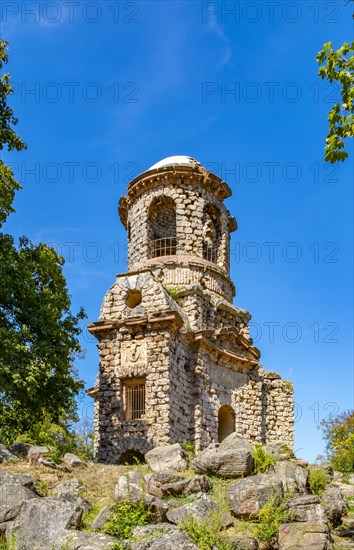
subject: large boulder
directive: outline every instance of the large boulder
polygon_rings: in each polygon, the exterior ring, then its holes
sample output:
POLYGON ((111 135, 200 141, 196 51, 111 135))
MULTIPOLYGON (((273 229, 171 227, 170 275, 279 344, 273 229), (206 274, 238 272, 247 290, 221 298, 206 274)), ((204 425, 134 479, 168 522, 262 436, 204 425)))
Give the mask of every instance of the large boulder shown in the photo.
POLYGON ((26 458, 29 450, 31 446, 30 444, 21 442, 14 442, 9 448, 12 453, 18 457, 25 458, 26 458))
POLYGON ((210 446, 193 460, 192 465, 193 469, 198 473, 203 474, 216 474, 222 477, 229 478, 234 478, 246 476, 251 474, 253 463, 253 459, 251 453, 251 443, 247 440, 243 438, 236 433, 232 433, 226 438, 222 442, 219 446, 214 445, 210 446))
POLYGON ((151 511, 153 521, 158 522, 164 521, 166 517, 166 513, 168 509, 168 505, 160 499, 153 496, 148 493, 145 486, 145 481, 142 475, 138 472, 134 471, 130 471, 120 477, 115 487, 114 496, 114 501, 122 501, 127 500, 138 503, 139 502, 144 503, 145 507, 151 511))
POLYGON ((345 516, 348 510, 348 505, 341 492, 340 488, 335 484, 330 484, 325 490, 322 496, 322 503, 326 514, 333 527, 336 527, 340 525, 342 516, 345 516))
POLYGON ((159 498, 167 496, 187 496, 194 493, 206 493, 211 489, 212 485, 207 476, 198 476, 190 478, 187 478, 166 473, 155 473, 145 475, 146 488, 149 494, 159 498))
POLYGON ((86 486, 80 482, 77 478, 72 478, 62 482, 55 486, 55 494, 59 496, 62 494, 69 492, 74 493, 79 493, 79 491, 86 489, 86 486))
POLYGON ((114 543, 116 544, 120 541, 116 538, 105 534, 86 532, 65 530, 60 534, 58 539, 50 548, 50 550, 61 550, 65 548, 65 550, 108 550, 114 543))
MULTIPOLYGON (((176 508, 172 509, 167 512, 167 519, 171 522, 177 525, 182 523, 190 516, 200 521, 206 518, 218 510, 218 504, 206 495, 202 495, 201 497, 192 502, 176 508)), ((225 512, 222 517, 221 521, 222 523, 222 527, 226 528, 234 524, 230 512, 225 512)))
POLYGON ((71 468, 75 468, 83 466, 87 466, 87 465, 81 458, 76 455, 72 453, 65 453, 63 457, 63 462, 68 466, 71 468))
POLYGON ((166 523, 159 523, 161 524, 149 525, 138 527, 133 530, 133 535, 134 541, 123 541, 122 546, 124 550, 198 550, 198 548, 195 544, 191 542, 187 535, 179 530, 177 526, 166 523))
POLYGON ((16 550, 29 549, 44 550, 60 548, 59 542, 64 530, 71 529, 77 529, 80 525, 83 509, 75 503, 68 502, 57 497, 48 497, 29 500, 23 503, 20 510, 13 523, 12 530, 15 536, 16 544, 16 550))
POLYGON ((178 443, 171 445, 156 447, 145 454, 145 460, 151 470, 155 472, 183 471, 188 469, 188 462, 186 459, 186 453, 182 446, 178 443))
POLYGON ((32 475, 28 474, 15 473, 11 473, 3 471, 0 471, 0 485, 3 483, 9 482, 16 483, 33 491, 35 491, 32 475))
POLYGON ((234 536, 229 538, 230 547, 234 550, 258 550, 259 546, 258 545, 258 541, 255 539, 251 537, 245 536, 234 536))
POLYGON ((50 451, 48 447, 44 446, 39 446, 35 445, 37 446, 31 446, 29 447, 27 455, 27 459, 31 462, 38 462, 39 458, 42 458, 44 454, 45 455, 49 454, 50 451))
POLYGON ((130 500, 134 502, 140 501, 143 497, 145 490, 145 482, 143 476, 139 472, 135 471, 130 471, 125 474, 120 476, 114 490, 114 498, 116 501, 125 500, 130 500))
POLYGON ((40 497, 33 492, 33 481, 31 476, 22 474, 9 474, 5 472, 0 472, 0 524, 11 521, 17 516, 23 502, 33 499, 39 499, 40 497))
POLYGON ((323 523, 289 523, 280 525, 279 529, 278 538, 279 550, 332 550, 333 547, 330 539, 328 526, 323 523))
POLYGON ((307 490, 307 482, 309 473, 307 469, 298 465, 291 461, 283 461, 275 464, 274 468, 274 472, 277 477, 282 481, 283 485, 284 492, 291 491, 296 492, 302 494, 306 494, 307 490))
POLYGON ((0 443, 0 463, 7 461, 19 460, 18 459, 18 457, 12 452, 11 452, 10 448, 5 445, 2 443, 0 443))
POLYGON ((259 510, 273 497, 283 498, 283 486, 282 482, 278 477, 265 474, 259 474, 238 481, 230 485, 227 491, 227 499, 232 513, 237 517, 251 519, 255 519, 258 515, 259 510))
POLYGON ((314 495, 294 495, 289 501, 287 505, 290 513, 291 522, 293 522, 327 523, 328 519, 325 513, 323 506, 321 506, 319 497, 314 495))
POLYGON ((89 512, 92 508, 91 504, 84 498, 76 493, 68 491, 64 492, 62 492, 59 496, 60 499, 75 504, 83 509, 84 512, 89 512))
POLYGON ((115 503, 114 499, 110 499, 110 500, 100 511, 95 518, 92 524, 92 529, 95 530, 102 530, 103 532, 106 523, 113 512, 113 507, 115 503))

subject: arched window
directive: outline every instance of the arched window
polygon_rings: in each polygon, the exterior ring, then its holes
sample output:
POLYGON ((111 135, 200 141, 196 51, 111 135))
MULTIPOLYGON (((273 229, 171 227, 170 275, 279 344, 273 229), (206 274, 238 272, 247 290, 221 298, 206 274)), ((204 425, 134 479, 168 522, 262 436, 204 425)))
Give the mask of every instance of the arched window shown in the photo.
POLYGON ((232 407, 228 405, 224 405, 219 408, 218 414, 218 438, 219 442, 223 441, 226 437, 235 431, 235 413, 232 407))
POLYGON ((220 212, 214 205, 210 204, 204 208, 203 215, 203 258, 215 263, 219 261, 221 238, 221 233, 220 212))
POLYGON ((148 245, 149 257, 151 258, 176 254, 177 239, 176 220, 176 210, 174 201, 170 197, 160 196, 154 199, 149 207, 148 216, 148 245))

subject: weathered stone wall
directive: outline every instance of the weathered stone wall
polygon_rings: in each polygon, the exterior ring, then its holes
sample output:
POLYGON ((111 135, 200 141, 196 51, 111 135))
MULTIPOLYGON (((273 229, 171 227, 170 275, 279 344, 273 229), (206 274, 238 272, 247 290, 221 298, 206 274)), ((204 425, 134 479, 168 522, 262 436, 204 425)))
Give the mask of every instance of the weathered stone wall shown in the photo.
MULTIPOLYGON (((180 179, 172 185, 167 181, 163 184, 146 192, 138 198, 131 207, 128 214, 128 222, 130 229, 130 238, 128 250, 128 267, 131 272, 142 264, 149 256, 149 242, 152 238, 150 208, 155 209, 155 204, 164 198, 170 199, 175 206, 176 218, 177 255, 191 255, 196 257, 203 258, 203 246, 205 235, 205 218, 203 214, 205 207, 212 205, 219 210, 220 228, 218 232, 220 244, 219 245, 216 264, 227 272, 229 258, 226 252, 229 246, 228 212, 224 205, 216 200, 212 193, 206 191, 197 185, 195 187, 181 183, 180 179)), ((174 222, 174 211, 170 208, 161 219, 161 234, 156 238, 174 236, 169 234, 168 226, 163 232, 162 226, 169 216, 170 229, 174 222)))

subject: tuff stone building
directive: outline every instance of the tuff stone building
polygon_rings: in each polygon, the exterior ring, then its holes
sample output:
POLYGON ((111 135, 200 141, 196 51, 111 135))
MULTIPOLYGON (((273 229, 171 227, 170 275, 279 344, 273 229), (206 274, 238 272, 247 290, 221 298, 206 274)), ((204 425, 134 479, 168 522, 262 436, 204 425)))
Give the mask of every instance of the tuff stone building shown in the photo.
POLYGON ((128 272, 119 275, 104 298, 99 321, 89 324, 89 330, 99 340, 100 367, 96 386, 87 392, 95 399, 95 452, 98 459, 108 462, 124 462, 136 455, 140 457, 155 446, 190 440, 198 451, 235 431, 252 440, 267 443, 282 441, 293 448, 293 386, 274 372, 265 372, 259 363, 260 353, 250 340, 248 323, 251 317, 248 312, 233 305, 234 285, 230 278, 229 253, 231 232, 237 229, 236 218, 231 217, 223 202, 232 193, 227 184, 190 157, 178 156, 162 160, 129 183, 127 195, 119 201, 119 216, 128 233, 128 272))

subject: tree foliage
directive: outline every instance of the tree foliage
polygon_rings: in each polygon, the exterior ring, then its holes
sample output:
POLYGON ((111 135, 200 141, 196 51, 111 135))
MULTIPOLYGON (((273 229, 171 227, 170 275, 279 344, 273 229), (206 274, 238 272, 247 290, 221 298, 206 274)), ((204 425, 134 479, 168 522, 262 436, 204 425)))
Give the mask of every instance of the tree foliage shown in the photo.
MULTIPOLYGON (((78 337, 80 333, 79 321, 85 317, 82 309, 76 316, 71 313, 71 303, 62 269, 64 261, 54 250, 43 243, 35 245, 23 236, 17 246, 11 235, 0 232, 0 438, 7 442, 13 441, 17 435, 29 431, 31 426, 44 420, 66 426, 75 418, 76 404, 75 397, 83 385, 74 367, 74 359, 81 351, 78 337)), ((1 78, 0 91, 0 149, 22 151, 26 146, 13 129, 17 122, 12 109, 7 104, 7 99, 12 91, 9 74, 5 73, 1 78)), ((16 192, 21 186, 16 180, 10 168, 0 161, 0 228, 13 210, 12 203, 16 192)), ((8 44, 0 40, 0 68, 8 61, 8 44)))
POLYGON ((329 419, 322 420, 321 425, 323 436, 327 443, 326 447, 328 455, 335 469, 344 473, 349 473, 354 471, 354 410, 343 412, 337 416, 329 419))
MULTIPOLYGON (((20 137, 16 133, 12 126, 16 125, 18 121, 14 116, 13 109, 7 103, 7 98, 13 91, 12 87, 10 83, 10 75, 6 72, 1 76, 0 83, 0 152, 6 147, 8 151, 15 150, 20 151, 26 148, 26 146, 20 137)), ((16 191, 22 187, 16 180, 11 169, 0 159, 0 228, 10 213, 14 211, 12 205, 16 191)), ((2 70, 4 64, 8 63, 8 43, 0 39, 0 70, 2 70)))
POLYGON ((334 105, 328 115, 329 129, 325 144, 325 161, 332 163, 343 161, 348 157, 348 153, 345 149, 345 142, 346 138, 354 136, 354 46, 354 42, 349 43, 345 42, 338 50, 334 50, 332 42, 327 42, 318 54, 316 60, 320 66, 319 73, 322 79, 326 79, 331 83, 335 82, 339 85, 341 97, 340 101, 334 105))

